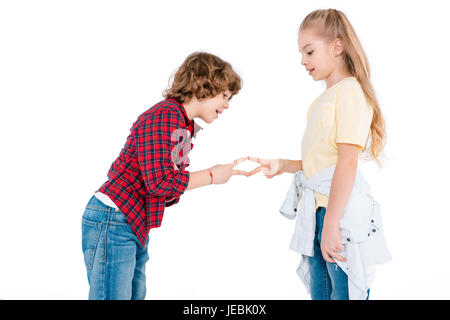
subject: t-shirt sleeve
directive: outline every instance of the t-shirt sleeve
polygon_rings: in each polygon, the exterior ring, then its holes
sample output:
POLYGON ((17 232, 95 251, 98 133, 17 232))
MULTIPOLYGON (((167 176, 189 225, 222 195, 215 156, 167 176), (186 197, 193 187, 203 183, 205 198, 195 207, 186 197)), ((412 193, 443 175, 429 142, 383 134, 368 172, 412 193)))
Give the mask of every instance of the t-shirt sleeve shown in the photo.
POLYGON ((358 83, 351 83, 337 89, 336 114, 336 143, 346 143, 358 145, 360 149, 364 147, 369 136, 371 121, 372 123, 373 110, 367 102, 364 93, 358 83))

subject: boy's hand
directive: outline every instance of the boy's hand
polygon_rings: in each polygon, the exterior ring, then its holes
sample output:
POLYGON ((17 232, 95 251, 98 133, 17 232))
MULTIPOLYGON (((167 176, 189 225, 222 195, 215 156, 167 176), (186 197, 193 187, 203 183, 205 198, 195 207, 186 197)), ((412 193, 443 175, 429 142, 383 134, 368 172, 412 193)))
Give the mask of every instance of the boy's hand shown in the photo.
POLYGON ((254 175, 256 173, 262 170, 264 175, 269 179, 270 179, 277 175, 284 173, 284 167, 283 169, 284 164, 282 159, 263 159, 252 157, 247 157, 248 160, 261 164, 262 165, 258 167, 251 171, 248 176, 254 175))
POLYGON ((217 165, 211 168, 210 169, 212 173, 213 177, 213 184, 223 184, 227 182, 233 174, 234 175, 242 175, 249 176, 249 172, 247 172, 240 170, 235 170, 234 167, 240 163, 246 160, 245 156, 244 158, 237 159, 230 163, 223 165, 217 165))

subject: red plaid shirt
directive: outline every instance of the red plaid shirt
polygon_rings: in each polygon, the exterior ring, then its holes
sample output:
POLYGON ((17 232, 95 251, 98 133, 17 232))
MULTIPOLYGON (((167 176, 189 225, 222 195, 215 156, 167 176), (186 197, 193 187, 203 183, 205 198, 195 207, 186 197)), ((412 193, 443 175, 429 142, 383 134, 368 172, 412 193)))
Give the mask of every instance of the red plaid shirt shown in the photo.
POLYGON ((189 172, 185 170, 189 163, 188 153, 193 147, 191 140, 201 128, 192 120, 188 118, 184 106, 175 99, 167 99, 158 103, 140 115, 131 128, 131 132, 119 156, 112 164, 107 174, 108 180, 97 190, 108 195, 124 214, 129 224, 144 248, 151 228, 160 227, 165 207, 171 206, 179 202, 180 197, 186 189, 189 181, 189 172), (174 167, 174 163, 178 166, 178 170, 174 167))

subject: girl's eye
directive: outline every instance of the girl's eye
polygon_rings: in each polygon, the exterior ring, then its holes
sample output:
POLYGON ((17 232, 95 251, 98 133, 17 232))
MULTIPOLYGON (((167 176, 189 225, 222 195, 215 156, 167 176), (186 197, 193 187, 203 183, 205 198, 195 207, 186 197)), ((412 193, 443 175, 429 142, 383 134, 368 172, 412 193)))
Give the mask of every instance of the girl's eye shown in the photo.
POLYGON ((310 55, 314 52, 312 51, 306 53, 309 55, 310 55))

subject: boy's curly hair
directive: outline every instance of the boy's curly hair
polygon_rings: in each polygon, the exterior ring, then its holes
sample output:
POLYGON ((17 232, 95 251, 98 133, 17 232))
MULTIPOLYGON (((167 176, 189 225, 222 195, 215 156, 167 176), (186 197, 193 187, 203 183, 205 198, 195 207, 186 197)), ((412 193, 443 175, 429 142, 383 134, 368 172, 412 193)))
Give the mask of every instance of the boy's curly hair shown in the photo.
POLYGON ((176 72, 171 85, 162 93, 166 99, 173 98, 182 103, 189 100, 195 96, 198 100, 214 96, 227 90, 231 92, 231 97, 239 92, 242 86, 242 80, 238 74, 233 70, 231 65, 214 55, 204 52, 194 52, 188 56, 176 72))

